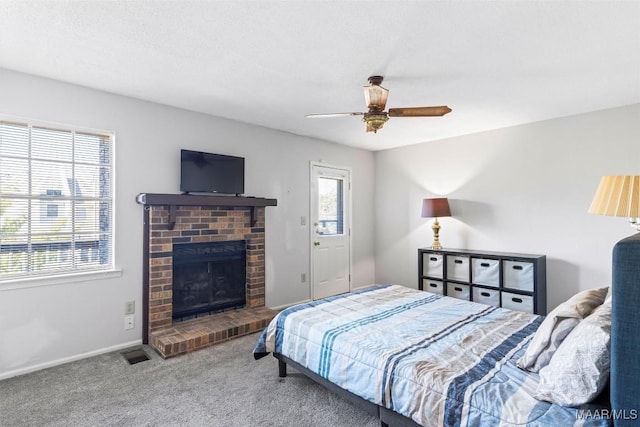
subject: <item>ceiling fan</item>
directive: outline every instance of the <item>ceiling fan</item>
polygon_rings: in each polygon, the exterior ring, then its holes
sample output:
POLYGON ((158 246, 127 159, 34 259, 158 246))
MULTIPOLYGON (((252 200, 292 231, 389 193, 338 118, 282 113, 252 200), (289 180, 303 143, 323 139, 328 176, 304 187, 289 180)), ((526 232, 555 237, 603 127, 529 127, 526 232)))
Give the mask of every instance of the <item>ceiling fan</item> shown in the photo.
POLYGON ((411 107, 407 108, 390 108, 387 113, 384 110, 386 105, 388 94, 388 90, 380 86, 383 80, 383 76, 370 76, 368 80, 370 84, 364 87, 364 93, 368 111, 364 112, 331 113, 317 114, 310 114, 305 117, 310 118, 319 118, 345 116, 363 116, 363 120, 366 124, 366 131, 375 133, 382 128, 390 117, 427 117, 442 116, 452 111, 448 106, 411 107))

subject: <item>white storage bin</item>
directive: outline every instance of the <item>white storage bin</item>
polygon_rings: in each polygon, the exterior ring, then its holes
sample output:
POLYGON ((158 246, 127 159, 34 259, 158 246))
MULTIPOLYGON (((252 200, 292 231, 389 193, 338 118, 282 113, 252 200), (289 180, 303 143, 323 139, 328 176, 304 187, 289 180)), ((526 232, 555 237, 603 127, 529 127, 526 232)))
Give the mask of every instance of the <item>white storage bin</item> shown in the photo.
POLYGON ((448 283, 447 286, 447 296, 465 300, 470 300, 470 287, 467 285, 462 285, 458 284, 448 283))
POLYGON ((447 269, 447 279, 452 280, 456 280, 465 282, 469 282, 469 256, 460 256, 446 255, 447 269))
POLYGON ((443 282, 435 280, 424 279, 422 280, 423 284, 423 290, 426 291, 436 294, 437 294, 444 295, 443 282))
POLYGON ((492 259, 472 258, 471 262, 472 264, 472 283, 495 287, 499 287, 500 261, 498 260, 492 259))
POLYGON ((534 264, 529 262, 507 261, 503 261, 503 287, 533 292, 534 290, 534 264))
POLYGON ((439 278, 443 278, 443 254, 423 253, 423 275, 426 276, 439 278))
POLYGON ((534 313, 533 296, 522 295, 506 292, 502 292, 502 307, 523 312, 534 313))
POLYGON ((499 290, 479 288, 474 287, 472 290, 473 300, 475 302, 500 307, 500 294, 499 290))

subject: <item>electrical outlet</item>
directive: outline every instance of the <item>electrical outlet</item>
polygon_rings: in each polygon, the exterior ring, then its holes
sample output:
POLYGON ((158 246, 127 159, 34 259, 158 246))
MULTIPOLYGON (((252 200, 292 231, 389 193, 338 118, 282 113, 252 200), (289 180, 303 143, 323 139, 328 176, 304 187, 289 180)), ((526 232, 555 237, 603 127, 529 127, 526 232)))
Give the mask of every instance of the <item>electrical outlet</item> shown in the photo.
POLYGON ((125 315, 130 315, 135 313, 135 301, 129 301, 125 302, 125 315))
POLYGON ((301 273, 301 283, 306 283, 306 273, 301 273))
POLYGON ((129 330, 134 328, 134 316, 132 315, 127 315, 129 316, 125 316, 125 330, 129 330))

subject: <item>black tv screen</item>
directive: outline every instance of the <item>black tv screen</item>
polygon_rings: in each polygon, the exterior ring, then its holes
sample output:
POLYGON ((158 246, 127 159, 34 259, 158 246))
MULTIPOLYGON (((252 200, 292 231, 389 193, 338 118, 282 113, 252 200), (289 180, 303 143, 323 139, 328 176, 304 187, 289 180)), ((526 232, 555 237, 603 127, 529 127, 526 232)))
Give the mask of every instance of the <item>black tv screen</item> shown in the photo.
POLYGON ((180 191, 185 193, 198 192, 204 192, 240 195, 244 193, 244 158, 232 156, 194 151, 181 149, 181 172, 180 191))

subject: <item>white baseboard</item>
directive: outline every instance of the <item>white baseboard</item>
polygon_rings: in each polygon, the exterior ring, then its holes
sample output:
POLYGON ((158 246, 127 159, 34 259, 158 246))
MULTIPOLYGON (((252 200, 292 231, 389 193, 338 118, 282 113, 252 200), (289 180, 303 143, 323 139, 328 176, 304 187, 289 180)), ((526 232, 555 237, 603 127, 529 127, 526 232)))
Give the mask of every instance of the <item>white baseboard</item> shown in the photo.
POLYGON ((368 285, 354 286, 352 289, 352 291, 354 291, 371 287, 372 286, 374 286, 374 284, 366 284, 368 285))
MULTIPOLYGON (((295 305, 311 302, 313 300, 309 299, 305 299, 307 300, 304 300, 293 303, 282 305, 281 306, 269 307, 270 308, 277 311, 280 311, 295 305)), ((372 286, 370 283, 369 285, 365 285, 353 287, 351 290, 353 291, 370 287, 372 286)))
POLYGON ((268 307, 270 308, 277 311, 280 311, 295 305, 311 302, 313 300, 308 299, 297 302, 274 307, 268 307))
POLYGON ((0 372, 0 380, 9 378, 48 368, 79 360, 132 347, 142 345, 142 339, 132 341, 84 353, 79 354, 59 359, 17 369, 5 372, 0 372))

